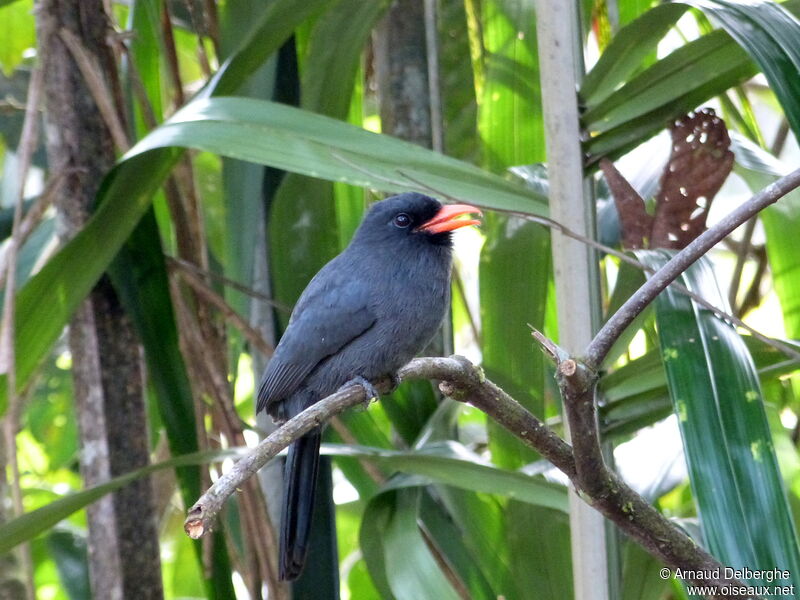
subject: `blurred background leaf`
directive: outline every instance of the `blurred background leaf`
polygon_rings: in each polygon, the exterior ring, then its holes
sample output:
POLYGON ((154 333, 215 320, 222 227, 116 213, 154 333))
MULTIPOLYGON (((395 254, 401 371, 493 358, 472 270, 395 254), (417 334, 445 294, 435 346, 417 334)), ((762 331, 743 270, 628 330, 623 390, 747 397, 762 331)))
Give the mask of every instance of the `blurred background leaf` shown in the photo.
MULTIPOLYGON (((299 293, 317 269, 346 245, 369 203, 385 193, 413 190, 484 207, 484 226, 456 236, 452 316, 452 347, 482 365, 489 377, 560 432, 559 399, 546 361, 531 340, 528 325, 558 337, 549 231, 521 215, 547 216, 547 160, 541 111, 535 18, 531 3, 519 0, 413 0, 435 9, 420 25, 435 43, 424 51, 439 97, 444 147, 439 153, 389 136, 382 118, 375 49, 389 2, 334 0, 243 2, 111 2, 112 42, 121 67, 120 104, 133 147, 104 179, 92 219, 78 236, 57 250, 58 211, 49 208, 38 218, 18 257, 15 349, 19 391, 27 394, 15 436, 26 515, 0 523, 2 549, 32 539, 33 581, 41 598, 88 598, 85 504, 140 473, 82 491, 71 360, 61 335, 74 310, 104 271, 109 273, 138 329, 147 370, 154 483, 165 597, 263 597, 270 543, 252 541, 268 524, 260 495, 237 494, 215 534, 214 570, 205 551, 182 533, 182 508, 229 465, 233 450, 271 425, 253 420, 253 385, 299 293)), ((392 598, 568 598, 573 596, 566 490, 539 457, 471 408, 435 397, 429 384, 405 385, 380 405, 342 415, 328 430, 331 485, 320 510, 328 551, 294 592, 295 597, 392 598)), ((607 359, 601 381, 601 427, 620 472, 664 513, 674 517, 722 559, 738 566, 800 570, 794 526, 800 507, 798 365, 769 343, 738 332, 672 290, 632 326, 607 359)), ((707 104, 726 120, 735 167, 715 201, 711 222, 800 160, 799 2, 581 0, 580 7, 587 72, 579 90, 587 171, 597 190, 600 240, 617 248, 621 226, 606 181, 593 173, 600 158, 611 158, 651 207, 669 153, 668 124, 707 104)), ((713 266, 686 276, 694 289, 719 307, 732 297, 730 310, 769 337, 796 348, 800 332, 799 266, 795 244, 800 196, 794 193, 734 234, 708 256, 713 266)), ((17 152, 36 45, 33 1, 0 1, 0 239, 7 239, 20 180, 27 214, 53 180, 40 139, 30 172, 22 174, 17 152)), ((610 580, 619 582, 610 598, 661 600, 685 596, 679 584, 657 577, 660 565, 637 547, 623 541, 610 580)), ((601 257, 604 315, 615 311, 643 280, 643 272, 608 255, 601 257)), ((273 472, 262 486, 274 527, 279 473, 273 472)), ((0 378, 0 412, 5 413, 8 397, 5 373, 0 378)))

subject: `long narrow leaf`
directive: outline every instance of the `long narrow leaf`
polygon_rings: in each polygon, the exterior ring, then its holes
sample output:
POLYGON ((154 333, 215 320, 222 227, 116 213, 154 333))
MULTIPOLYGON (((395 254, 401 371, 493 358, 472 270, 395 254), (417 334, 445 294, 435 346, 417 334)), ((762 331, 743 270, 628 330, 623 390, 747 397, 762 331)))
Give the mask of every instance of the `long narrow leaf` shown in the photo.
MULTIPOLYGON (((656 301, 656 316, 670 394, 678 417, 690 472, 690 478, 708 548, 726 564, 753 569, 781 568, 790 571, 795 586, 800 580, 800 557, 794 525, 789 510, 766 416, 759 382, 751 357, 735 329, 705 309, 695 306, 690 299, 668 289, 656 301)), ((724 306, 725 302, 717 287, 710 264, 703 259, 683 275, 683 284, 717 305, 724 306)), ((671 256, 665 251, 643 251, 636 254, 649 267, 658 268, 671 256)))
MULTIPOLYGON (((421 188, 415 181, 481 206, 540 214, 546 214, 546 199, 513 183, 464 163, 389 137, 371 133, 333 119, 275 103, 238 98, 213 98, 193 102, 136 145, 107 177, 100 191, 100 206, 83 231, 57 254, 45 267, 20 290, 16 310, 17 333, 16 346, 19 386, 24 386, 34 369, 54 342, 76 307, 111 261, 149 205, 153 193, 164 179, 180 153, 175 147, 191 147, 314 176, 392 191, 421 188)), ((0 382, 0 398, 5 398, 5 388, 0 382)))
MULTIPOLYGON (((778 2, 744 2, 725 0, 681 0, 683 4, 700 8, 721 25, 725 30, 753 59, 761 69, 784 110, 794 132, 800 136, 800 44, 800 21, 778 2)), ((799 2, 786 3, 796 11, 800 8, 799 2)))
POLYGON ((588 106, 596 105, 603 100, 639 68, 645 57, 654 51, 662 38, 686 10, 686 7, 675 4, 664 4, 650 10, 615 34, 597 62, 581 83, 581 97, 588 106))
POLYGON ((21 543, 30 540, 52 527, 60 521, 110 493, 139 478, 164 469, 202 464, 238 454, 242 449, 230 449, 219 451, 205 451, 181 456, 148 466, 117 477, 96 486, 67 495, 38 509, 24 514, 3 524, 0 528, 0 553, 4 553, 21 543))

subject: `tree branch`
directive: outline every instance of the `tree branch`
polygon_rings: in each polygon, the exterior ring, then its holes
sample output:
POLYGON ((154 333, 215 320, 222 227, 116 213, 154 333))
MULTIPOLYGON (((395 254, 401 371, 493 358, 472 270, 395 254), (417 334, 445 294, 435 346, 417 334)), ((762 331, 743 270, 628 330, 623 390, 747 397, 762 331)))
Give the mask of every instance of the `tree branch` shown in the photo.
POLYGON ((653 299, 690 266, 715 245, 734 230, 766 207, 774 203, 800 185, 800 168, 782 177, 760 191, 694 240, 679 252, 628 299, 623 305, 603 326, 586 349, 584 359, 586 366, 594 370, 598 369, 610 349, 622 333, 653 299))
MULTIPOLYGON (((800 185, 799 168, 762 190, 684 248, 650 278, 606 323, 587 347, 582 360, 573 358, 538 332, 533 333, 557 365, 556 375, 575 444, 573 449, 543 423, 484 376, 483 371, 462 357, 415 359, 397 373, 400 380, 419 378, 441 380, 440 389, 451 398, 472 404, 537 451, 568 476, 584 500, 594 507, 653 555, 669 566, 707 575, 695 581, 702 584, 742 586, 741 582, 721 576, 708 579, 710 573, 725 573, 722 565, 650 505, 605 465, 599 442, 595 396, 598 368, 621 333, 655 297, 701 256, 741 224, 800 185)), ((241 485, 291 442, 346 409, 367 400, 365 390, 359 385, 340 390, 315 404, 287 422, 264 440, 212 486, 189 511, 184 527, 190 537, 197 538, 208 532, 228 497, 241 485)), ((375 383, 378 391, 386 391, 391 383, 386 380, 375 383)), ((749 598, 745 595, 727 595, 726 598, 749 598)))
MULTIPOLYGON (((722 574, 723 566, 659 513, 615 474, 600 464, 593 478, 591 465, 582 457, 573 457, 573 449, 542 422, 485 377, 481 369, 459 355, 448 358, 417 358, 397 372, 398 379, 430 379, 442 381, 439 388, 449 397, 472 405, 484 412, 528 445, 535 449, 569 477, 585 501, 597 509, 656 557, 671 567, 706 572, 718 569, 722 574)), ((270 460, 293 441, 348 408, 366 402, 365 390, 358 385, 342 389, 313 405, 281 426, 217 480, 189 511, 184 527, 189 536, 196 539, 208 532, 228 497, 270 460)), ((578 388, 593 395, 594 385, 593 375, 583 378, 589 371, 569 358, 561 362, 579 367, 573 374, 568 366, 558 379, 565 384, 575 399, 579 399, 578 388)), ((697 580, 708 585, 740 584, 722 576, 718 581, 697 580)), ((389 380, 375 382, 375 388, 382 392, 389 390, 389 380)), ((590 456, 594 450, 589 447, 585 452, 590 456)), ((548 346, 558 348, 549 341, 548 346)))
MULTIPOLYGON (((519 404, 483 376, 482 370, 461 357, 416 359, 401 369, 397 375, 399 380, 414 379, 435 379, 449 381, 442 391, 458 400, 471 403, 503 424, 509 424, 525 442, 537 448, 541 454, 569 476, 574 478, 575 472, 571 447, 519 404)), ((196 539, 207 533, 228 497, 284 448, 310 430, 323 424, 346 409, 367 402, 363 387, 355 385, 340 390, 315 404, 288 421, 262 441, 249 453, 235 464, 233 468, 217 480, 189 511, 184 527, 189 536, 196 539)), ((375 382, 376 389, 381 392, 389 391, 390 381, 375 382)))

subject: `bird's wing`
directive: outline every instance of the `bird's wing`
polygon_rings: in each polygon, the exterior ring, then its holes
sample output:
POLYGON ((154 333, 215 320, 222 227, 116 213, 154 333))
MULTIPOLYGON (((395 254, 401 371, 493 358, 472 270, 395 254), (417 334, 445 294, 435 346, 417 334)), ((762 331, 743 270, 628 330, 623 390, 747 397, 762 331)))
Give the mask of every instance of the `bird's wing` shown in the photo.
POLYGON ((322 277, 322 271, 303 293, 292 315, 289 325, 280 342, 262 377, 258 392, 257 412, 291 394, 321 361, 335 353, 372 326, 376 319, 369 306, 369 286, 348 277, 349 273, 342 273, 343 278, 322 277))

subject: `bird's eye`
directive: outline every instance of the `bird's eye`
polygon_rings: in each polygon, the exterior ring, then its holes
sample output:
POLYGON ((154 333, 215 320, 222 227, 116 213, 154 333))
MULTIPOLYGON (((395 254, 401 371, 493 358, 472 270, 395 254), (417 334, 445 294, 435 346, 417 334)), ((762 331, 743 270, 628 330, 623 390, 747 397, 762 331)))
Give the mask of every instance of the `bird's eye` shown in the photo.
POLYGON ((404 213, 398 213, 394 218, 394 223, 396 227, 404 228, 408 227, 411 223, 411 218, 408 214, 404 213))

